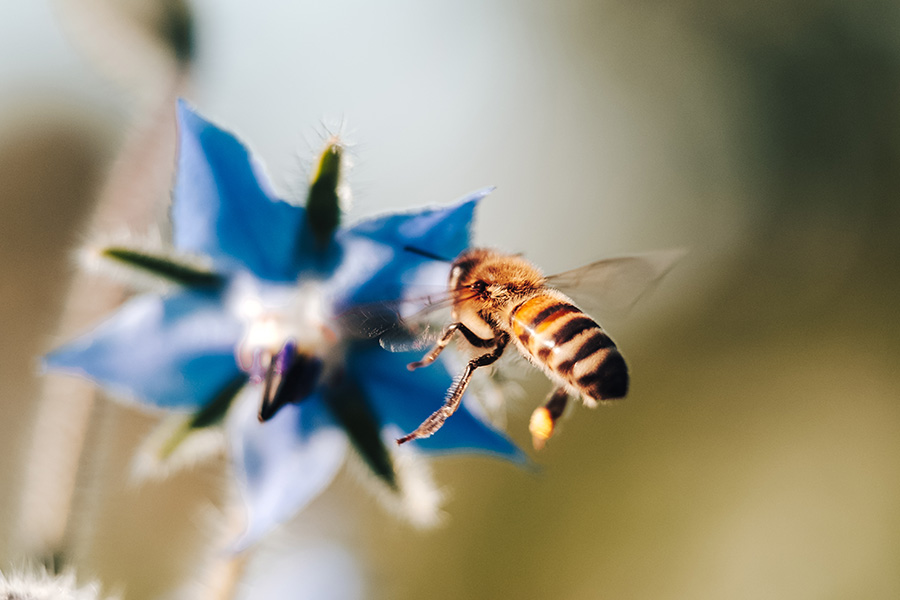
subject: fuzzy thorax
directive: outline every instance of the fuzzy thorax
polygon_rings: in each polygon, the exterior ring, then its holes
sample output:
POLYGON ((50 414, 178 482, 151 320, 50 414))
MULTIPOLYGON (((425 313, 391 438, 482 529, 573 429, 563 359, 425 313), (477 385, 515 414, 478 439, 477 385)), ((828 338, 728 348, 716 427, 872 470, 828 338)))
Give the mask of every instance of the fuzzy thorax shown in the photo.
POLYGON ((491 321, 493 326, 503 328, 508 321, 509 314, 516 304, 538 292, 544 286, 545 278, 539 269, 521 256, 501 253, 490 249, 474 249, 463 254, 454 262, 449 281, 450 289, 459 295, 460 299, 457 308, 460 314, 479 314, 491 321))

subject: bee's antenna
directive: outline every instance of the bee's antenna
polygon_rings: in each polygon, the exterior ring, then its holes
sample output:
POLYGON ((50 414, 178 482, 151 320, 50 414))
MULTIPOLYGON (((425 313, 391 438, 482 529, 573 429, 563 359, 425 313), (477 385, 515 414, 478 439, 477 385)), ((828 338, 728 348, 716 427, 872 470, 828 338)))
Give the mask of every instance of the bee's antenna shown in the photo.
POLYGON ((449 263, 453 261, 447 258, 413 246, 409 245, 404 245, 403 250, 411 252, 433 260, 449 263))

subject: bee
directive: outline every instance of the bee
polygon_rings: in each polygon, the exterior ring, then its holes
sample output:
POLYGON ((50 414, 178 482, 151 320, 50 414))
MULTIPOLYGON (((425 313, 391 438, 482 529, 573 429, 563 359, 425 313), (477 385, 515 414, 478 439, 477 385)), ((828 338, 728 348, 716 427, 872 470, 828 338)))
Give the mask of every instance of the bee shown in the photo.
POLYGON ((540 450, 550 437, 571 396, 580 397, 588 407, 626 397, 629 386, 628 367, 617 346, 601 325, 576 306, 575 302, 557 288, 589 283, 597 286, 620 308, 630 305, 654 282, 667 272, 683 253, 674 251, 603 260, 553 277, 545 277, 537 267, 523 257, 488 249, 470 249, 452 261, 448 284, 452 322, 443 329, 437 341, 421 360, 408 364, 410 371, 432 364, 455 336, 462 336, 463 344, 470 347, 474 355, 467 363, 461 375, 448 391, 445 403, 414 431, 398 439, 398 444, 433 435, 456 410, 475 371, 496 362, 510 344, 533 364, 541 369, 555 385, 546 403, 533 412, 529 426, 535 448, 540 450))

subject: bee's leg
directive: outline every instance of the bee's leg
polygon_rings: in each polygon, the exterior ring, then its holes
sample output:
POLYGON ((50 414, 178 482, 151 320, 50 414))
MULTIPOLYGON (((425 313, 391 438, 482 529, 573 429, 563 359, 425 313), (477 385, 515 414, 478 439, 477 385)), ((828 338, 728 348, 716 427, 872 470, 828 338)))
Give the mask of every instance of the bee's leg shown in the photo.
POLYGON ((454 334, 463 324, 457 322, 449 325, 445 328, 440 338, 433 348, 420 360, 408 364, 407 368, 411 371, 429 365, 434 362, 442 351, 447 345, 454 334))
POLYGON ((551 437, 556 423, 563 413, 566 407, 569 395, 565 387, 558 387, 551 394, 545 405, 536 409, 532 414, 529 425, 529 429, 532 435, 533 445, 536 450, 542 449, 546 441, 551 437))
POLYGON ((398 439, 396 443, 401 444, 414 439, 429 437, 441 427, 447 418, 453 414, 458 408, 463 394, 476 368, 492 364, 499 359, 509 341, 509 336, 504 332, 495 339, 495 346, 491 352, 474 358, 468 362, 462 376, 450 389, 446 400, 443 406, 429 417, 413 432, 398 439))
POLYGON ((449 325, 445 328, 440 338, 433 348, 419 361, 409 363, 406 367, 410 370, 414 370, 429 365, 435 361, 439 355, 447 345, 454 334, 458 331, 463 334, 469 343, 477 347, 487 347, 494 346, 496 342, 493 338, 485 340, 477 336, 461 323, 457 322, 449 325))

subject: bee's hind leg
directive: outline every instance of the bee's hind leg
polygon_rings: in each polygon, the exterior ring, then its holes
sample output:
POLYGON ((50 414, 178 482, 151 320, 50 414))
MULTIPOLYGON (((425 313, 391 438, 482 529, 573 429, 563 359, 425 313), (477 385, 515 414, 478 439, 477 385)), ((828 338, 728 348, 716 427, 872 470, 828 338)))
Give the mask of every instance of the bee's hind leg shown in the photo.
MULTIPOLYGON (((461 377, 450 389, 444 405, 437 411, 431 415, 413 432, 398 439, 396 443, 401 444, 416 439, 428 437, 435 433, 458 408, 463 394, 476 368, 489 365, 499 359, 509 341, 509 334, 503 333, 495 339, 495 346, 491 352, 472 359, 468 362, 461 377)), ((428 356, 435 352, 437 345, 428 356)), ((444 337, 449 337, 446 333, 444 337)))
POLYGON ((556 423, 563 413, 566 407, 569 395, 565 387, 560 386, 553 391, 545 404, 534 411, 531 417, 529 425, 529 429, 532 435, 533 446, 537 450, 542 449, 546 442, 552 435, 556 423))

